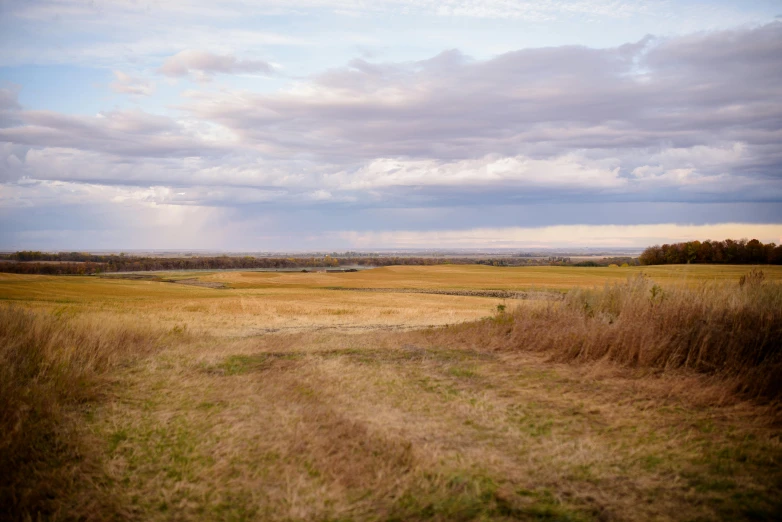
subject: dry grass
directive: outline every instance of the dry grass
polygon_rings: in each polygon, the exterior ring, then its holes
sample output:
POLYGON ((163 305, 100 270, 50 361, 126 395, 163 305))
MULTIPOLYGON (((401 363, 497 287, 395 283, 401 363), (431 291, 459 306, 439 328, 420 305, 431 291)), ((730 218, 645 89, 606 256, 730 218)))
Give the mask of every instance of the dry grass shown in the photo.
MULTIPOLYGON (((404 329, 460 323, 486 317, 502 300, 467 296, 396 293, 352 292, 348 289, 382 288, 405 290, 535 290, 562 291, 622 282, 629 277, 644 272, 666 287, 728 281, 735 283, 748 267, 699 265, 616 268, 540 267, 515 267, 509 268, 455 265, 424 267, 389 267, 352 273, 319 273, 273 272, 165 273, 168 278, 197 278, 204 282, 228 284, 229 289, 217 289, 142 280, 103 279, 94 277, 0 274, 0 299, 31 309, 139 322, 163 329, 181 328, 216 336, 248 336, 281 331, 300 331, 315 327, 351 331, 382 328, 404 329), (331 288, 347 289, 337 292, 331 288)), ((782 280, 782 267, 763 267, 770 282, 782 280)), ((539 307, 541 302, 523 302, 524 306, 539 307)))
MULTIPOLYGON (((546 362, 534 354, 477 351, 440 346, 424 332, 374 333, 347 336, 334 333, 303 333, 216 344, 184 345, 126 371, 118 400, 96 412, 94 431, 104 441, 111 477, 123 487, 128 508, 138 519, 387 520, 591 520, 768 519, 781 508, 780 437, 765 409, 734 397, 718 405, 670 388, 681 376, 638 379, 623 372, 546 362)), ((691 375, 685 384, 717 391, 715 384, 691 375)))
POLYGON ((96 321, 86 317, 76 320, 62 316, 33 314, 16 308, 2 307, 0 311, 0 470, 0 502, 8 518, 19 518, 33 513, 54 516, 63 508, 63 497, 87 507, 91 503, 110 499, 90 499, 75 493, 92 463, 85 461, 86 448, 79 443, 73 418, 74 410, 92 402, 101 395, 107 373, 137 357, 147 354, 159 347, 164 336, 159 333, 134 325, 96 321))
POLYGON ((537 308, 518 308, 511 314, 500 314, 474 325, 465 325, 438 334, 454 342, 491 349, 536 351, 548 354, 552 360, 590 362, 606 360, 629 367, 668 370, 685 369, 718 376, 731 381, 742 391, 754 396, 776 400, 782 397, 782 383, 778 380, 782 372, 782 284, 770 283, 741 286, 735 284, 703 284, 695 288, 675 286, 663 288, 644 276, 639 276, 624 283, 607 286, 599 290, 578 289, 570 292, 564 301, 537 308))
POLYGON ((261 288, 215 289, 149 281, 115 280, 70 276, 26 276, 0 274, 0 298, 31 309, 105 318, 111 320, 139 321, 164 329, 182 328, 216 336, 248 336, 280 331, 297 331, 316 327, 347 330, 359 330, 383 328, 398 329, 448 324, 478 319, 491 313, 496 301, 478 297, 418 294, 380 294, 364 292, 339 292, 322 288, 279 287, 261 288))
MULTIPOLYGON (((495 267, 475 265, 441 265, 437 266, 393 266, 351 273, 244 272, 222 272, 200 276, 203 280, 225 283, 235 288, 251 289, 272 288, 328 288, 333 287, 352 288, 445 289, 488 289, 521 290, 547 289, 565 291, 575 287, 602 286, 607 283, 618 283, 642 273, 661 284, 696 285, 705 282, 734 282, 749 270, 748 266, 732 265, 677 265, 630 267, 495 267)), ((769 281, 782 281, 782 266, 767 266, 763 269, 769 281)))
MULTIPOLYGON (((774 281, 738 288, 738 274, 729 286, 671 279, 652 295, 650 280, 636 280, 598 290, 571 291, 563 302, 518 303, 523 307, 472 323, 452 324, 488 315, 500 300, 439 295, 336 292, 316 286, 333 281, 222 290, 140 281, 112 281, 72 277, 0 279, 0 295, 37 312, 4 309, 0 318, 2 398, 0 467, 16 471, 3 479, 2 504, 12 506, 5 518, 189 520, 770 520, 782 512, 782 435, 777 407, 748 397, 778 394, 781 294, 774 281), (447 323, 449 327, 399 331, 386 328, 447 323)), ((486 275, 444 274, 382 273, 373 287, 523 288, 508 280, 492 284, 486 275)), ((505 268, 487 271, 502 280, 505 268)))

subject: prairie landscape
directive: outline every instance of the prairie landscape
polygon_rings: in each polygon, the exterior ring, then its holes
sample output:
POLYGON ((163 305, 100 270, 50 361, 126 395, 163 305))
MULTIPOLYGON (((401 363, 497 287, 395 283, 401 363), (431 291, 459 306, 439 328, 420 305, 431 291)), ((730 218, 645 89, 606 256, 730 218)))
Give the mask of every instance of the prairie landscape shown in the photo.
POLYGON ((547 0, 173 0, 0 0, 0 521, 170 521, 355 522, 428 521, 782 521, 782 11, 778 0, 547 0))
POLYGON ((629 267, 500 267, 442 265, 387 267, 351 273, 249 272, 234 271, 60 276, 0 274, 0 384, 0 468, 8 470, 1 483, 5 519, 108 520, 770 520, 782 513, 782 384, 782 267, 693 265, 629 267))

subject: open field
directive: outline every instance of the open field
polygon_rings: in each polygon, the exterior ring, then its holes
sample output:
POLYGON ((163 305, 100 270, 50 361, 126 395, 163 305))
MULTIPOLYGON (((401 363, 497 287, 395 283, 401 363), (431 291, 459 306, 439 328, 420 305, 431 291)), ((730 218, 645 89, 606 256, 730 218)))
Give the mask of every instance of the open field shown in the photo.
MULTIPOLYGON (((663 285, 697 285, 705 282, 736 281, 748 267, 701 265, 616 268, 538 267, 506 268, 458 265, 425 267, 415 266, 381 268, 353 273, 245 272, 199 272, 165 273, 167 279, 196 279, 205 283, 219 283, 227 287, 222 289, 139 280, 77 276, 51 276, 0 274, 0 299, 36 309, 95 316, 122 317, 169 329, 185 327, 212 334, 236 336, 255 335, 272 331, 297 331, 314 327, 364 330, 368 328, 404 328, 452 324, 488 316, 504 300, 460 295, 406 293, 401 290, 442 291, 504 290, 560 293, 575 287, 597 287, 621 282, 642 272, 663 285), (401 292, 351 292, 350 290, 387 289, 401 292)), ((768 280, 782 281, 782 267, 764 267, 768 280)), ((511 301, 513 305, 541 306, 540 300, 511 301)))
MULTIPOLYGON (((661 284, 683 284, 692 285, 713 281, 735 281, 752 267, 733 265, 670 265, 616 268, 602 267, 495 267, 475 265, 442 265, 438 266, 409 266, 387 267, 353 273, 285 273, 263 272, 225 272, 202 276, 203 280, 224 282, 235 288, 269 288, 278 287, 293 288, 297 287, 312 288, 405 288, 428 289, 464 289, 567 290, 574 287, 602 286, 607 283, 621 282, 640 273, 644 273, 661 284)), ((767 277, 772 280, 782 280, 782 266, 763 267, 767 277)))
MULTIPOLYGON (((185 328, 215 335, 238 336, 256 335, 273 331, 295 331, 320 327, 360 330, 378 328, 405 328, 456 323, 489 315, 500 300, 491 301, 484 298, 442 295, 396 293, 392 294, 335 291, 317 287, 268 285, 263 287, 218 289, 168 283, 72 276, 20 276, 1 274, 0 279, 0 298, 35 309, 56 311, 61 314, 82 314, 139 321, 166 329, 185 328)), ((199 279, 208 280, 212 277, 198 275, 199 279)))
POLYGON ((679 266, 632 268, 508 268, 442 266, 386 268, 356 273, 168 273, 167 278, 224 284, 225 288, 126 279, 0 275, 0 297, 17 310, 1 309, 3 428, 15 426, 0 439, 0 463, 18 471, 18 482, 1 490, 10 518, 40 513, 55 519, 208 520, 771 520, 782 512, 782 416, 777 401, 738 393, 742 379, 780 368, 774 341, 779 339, 782 267, 763 267, 767 281, 757 288, 738 289, 737 280, 749 267, 679 266), (364 289, 431 290, 506 290, 539 292, 541 299, 517 299, 403 292, 371 292, 364 289), (564 300, 547 299, 548 294, 627 281, 642 270, 664 290, 650 295, 651 282, 639 279, 616 290, 573 292, 564 300), (734 347, 747 345, 766 355, 771 366, 760 365, 752 353, 739 359, 734 347), (656 339, 666 339, 667 359, 650 353, 656 339), (51 444, 25 450, 24 441, 36 434, 51 444), (693 360, 675 344, 701 346, 693 360), (19 354, 33 351, 36 359, 21 366, 19 354), (711 369, 724 357, 730 374, 711 369), (13 391, 14 378, 25 384, 25 393, 13 391), (627 345, 641 347, 625 361, 627 345), (512 313, 497 313, 496 306, 504 303, 512 313))

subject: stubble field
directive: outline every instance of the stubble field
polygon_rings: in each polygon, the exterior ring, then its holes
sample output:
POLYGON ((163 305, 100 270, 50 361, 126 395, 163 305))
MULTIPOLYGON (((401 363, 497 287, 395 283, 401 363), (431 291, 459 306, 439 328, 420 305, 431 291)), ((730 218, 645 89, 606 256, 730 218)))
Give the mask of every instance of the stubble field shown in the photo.
MULTIPOLYGON (((669 303, 690 292, 733 299, 753 299, 732 290, 747 267, 692 266, 616 268, 438 266, 385 268, 353 273, 232 272, 164 274, 171 282, 113 278, 0 275, 0 297, 14 308, 3 310, 3 346, 46 346, 29 389, 18 398, 19 411, 41 410, 37 417, 12 411, 13 401, 5 403, 2 463, 19 471, 2 489, 9 518, 184 520, 696 520, 770 519, 782 512, 782 444, 778 401, 740 393, 723 378, 696 365, 674 369, 625 363, 608 357, 576 363, 554 353, 569 337, 558 338, 553 348, 524 347, 524 330, 572 303, 562 297, 572 289, 621 284, 642 272, 662 288, 669 303), (54 449, 27 448, 13 436, 35 434, 39 430, 54 449), (63 395, 49 404, 24 402, 32 391, 63 395), (54 359, 61 365, 56 378, 49 377, 54 359)), ((780 268, 764 267, 766 289, 782 280, 780 268)), ((660 306, 653 294, 643 310, 660 306)), ((605 325, 620 320, 605 312, 605 325)))

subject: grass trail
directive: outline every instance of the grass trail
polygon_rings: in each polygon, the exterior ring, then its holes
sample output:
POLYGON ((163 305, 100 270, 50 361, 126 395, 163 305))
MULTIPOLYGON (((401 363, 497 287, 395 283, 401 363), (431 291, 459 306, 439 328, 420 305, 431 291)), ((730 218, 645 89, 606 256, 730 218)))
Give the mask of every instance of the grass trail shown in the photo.
MULTIPOLYGON (((782 510, 782 446, 765 410, 729 397, 717 406, 712 395, 705 402, 681 389, 682 378, 637 379, 625 371, 554 365, 532 355, 504 354, 449 349, 430 344, 422 333, 376 333, 350 336, 331 334, 272 335, 251 341, 227 343, 210 341, 166 351, 125 370, 116 384, 116 399, 95 411, 88 426, 96 445, 103 448, 107 470, 131 517, 146 520, 193 519, 246 520, 478 520, 482 519, 605 520, 768 519, 782 510)), ((706 395, 710 388, 696 377, 689 377, 706 395)))

